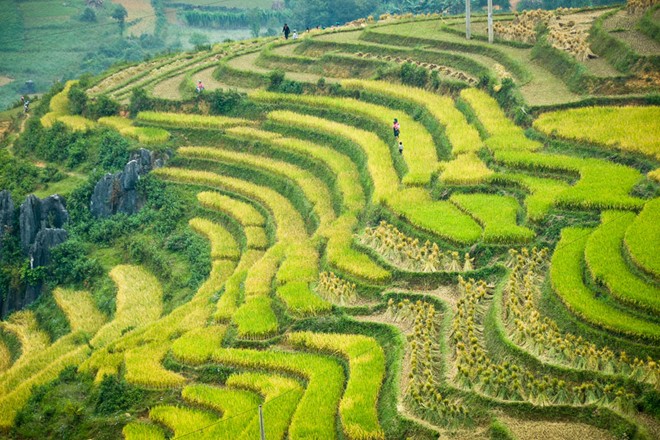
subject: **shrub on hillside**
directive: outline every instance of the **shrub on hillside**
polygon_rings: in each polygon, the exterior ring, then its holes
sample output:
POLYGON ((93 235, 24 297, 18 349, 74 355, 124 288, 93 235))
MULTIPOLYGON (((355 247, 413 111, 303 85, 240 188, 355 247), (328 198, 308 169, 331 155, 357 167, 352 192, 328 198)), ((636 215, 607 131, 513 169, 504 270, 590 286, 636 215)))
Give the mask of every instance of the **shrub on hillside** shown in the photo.
POLYGON ((422 88, 426 87, 429 80, 429 74, 428 70, 422 67, 409 62, 405 62, 407 63, 402 64, 400 71, 401 82, 404 84, 422 88))
POLYGON ((222 114, 228 114, 244 101, 244 95, 235 90, 226 90, 219 89, 204 95, 205 99, 210 104, 210 113, 215 115, 222 114))

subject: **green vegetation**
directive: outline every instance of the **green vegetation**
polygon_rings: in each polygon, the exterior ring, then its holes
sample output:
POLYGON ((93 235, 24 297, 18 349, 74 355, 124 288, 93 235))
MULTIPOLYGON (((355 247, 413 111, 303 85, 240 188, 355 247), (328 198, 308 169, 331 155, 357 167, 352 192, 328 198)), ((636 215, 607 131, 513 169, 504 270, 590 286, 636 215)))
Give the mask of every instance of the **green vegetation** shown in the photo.
POLYGON ((567 228, 562 231, 562 235, 552 258, 550 276, 553 288, 562 301, 573 313, 594 325, 616 332, 657 340, 660 336, 660 327, 656 323, 639 318, 634 315, 619 310, 603 298, 597 298, 594 292, 585 285, 582 279, 582 269, 585 248, 589 237, 593 231, 588 229, 580 228, 567 228))
POLYGON ((518 226, 516 221, 520 207, 515 198, 502 196, 481 194, 453 194, 450 200, 460 208, 469 214, 484 227, 483 237, 484 241, 494 243, 505 243, 526 242, 531 240, 535 235, 533 231, 525 227, 518 226))
POLYGON ((590 236, 585 249, 585 259, 592 275, 596 281, 603 283, 614 297, 621 301, 646 310, 652 313, 657 313, 660 309, 660 289, 640 278, 630 271, 622 253, 624 236, 635 218, 634 213, 613 211, 607 211, 602 214, 601 226, 590 236))
POLYGON ((660 107, 651 106, 649 107, 590 107, 547 113, 542 114, 534 123, 535 128, 545 133, 576 140, 584 140, 610 148, 639 152, 660 160, 660 148, 657 143, 657 132, 652 128, 660 116, 660 107))
MULTIPOLYGON (((22 114, 20 107, 0 113, 0 183, 12 191, 14 211, 0 207, 0 310, 10 310, 32 294, 26 285, 39 285, 42 293, 31 305, 0 322, 0 438, 161 439, 172 437, 251 439, 259 436, 258 406, 264 410, 267 438, 377 439, 466 437, 553 437, 650 439, 657 428, 660 370, 657 242, 658 197, 656 144, 653 45, 634 26, 651 31, 649 13, 627 14, 611 9, 563 10, 547 25, 526 32, 527 41, 486 41, 486 16, 473 16, 473 39, 463 38, 464 18, 406 13, 458 8, 458 3, 404 2, 388 15, 389 2, 341 0, 330 7, 317 2, 229 3, 235 10, 203 0, 122 2, 125 8, 42 4, 27 0, 0 6, 18 18, 0 31, 24 33, 20 45, 30 45, 33 26, 66 26, 73 8, 81 22, 107 27, 108 48, 118 41, 164 47, 174 38, 197 46, 194 52, 165 53, 140 63, 127 62, 98 77, 87 75, 55 86, 22 114), (32 267, 46 255, 24 252, 25 194, 36 189, 43 197, 62 190, 69 214, 66 243, 50 249, 48 266, 32 267), (159 158, 137 181, 138 214, 93 218, 89 201, 103 175, 120 173, 131 158, 147 156, 159 158), (556 21, 590 29, 593 45, 602 44, 604 31, 629 45, 619 61, 637 60, 625 76, 614 74, 611 56, 577 61, 556 42, 556 21), (368 10, 376 14, 333 29, 302 31, 301 23, 322 23, 368 10), (180 22, 247 26, 251 29, 172 29, 176 13, 180 22), (263 34, 270 38, 218 43, 217 35, 263 34), (404 152, 398 154, 391 129, 394 117, 400 121, 404 152), (284 21, 300 33, 296 40, 277 37, 284 21), (610 17, 622 28, 610 30, 610 17)), ((507 27, 515 17, 502 9, 494 19, 507 27)), ((118 196, 129 174, 122 174, 110 197, 118 196)), ((98 58, 115 57, 103 49, 98 58)))
POLYGON ((660 244, 660 229, 658 225, 657 219, 660 214, 660 200, 655 199, 646 203, 643 210, 626 231, 624 244, 632 260, 641 268, 656 277, 660 277, 660 255, 654 251, 660 244))

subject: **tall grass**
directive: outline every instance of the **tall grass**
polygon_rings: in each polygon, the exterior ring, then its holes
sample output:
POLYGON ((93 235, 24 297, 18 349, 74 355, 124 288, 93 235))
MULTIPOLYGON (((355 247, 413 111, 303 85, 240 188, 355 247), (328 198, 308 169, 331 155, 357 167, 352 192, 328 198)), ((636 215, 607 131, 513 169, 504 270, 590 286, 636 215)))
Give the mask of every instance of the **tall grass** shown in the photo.
POLYGON ((307 238, 304 222, 301 216, 295 209, 289 200, 272 189, 264 187, 239 179, 220 175, 206 171, 172 168, 167 167, 154 170, 153 173, 164 178, 180 182, 227 189, 255 199, 267 206, 272 213, 277 227, 276 236, 278 240, 302 241, 307 238))
POLYGON ((339 353, 349 361, 349 376, 345 392, 340 403, 339 410, 344 432, 349 439, 384 439, 385 435, 378 420, 377 406, 379 391, 385 375, 385 357, 382 349, 375 339, 362 335, 328 334, 305 332, 288 334, 288 341, 296 346, 334 353, 339 353))
POLYGON ((525 202, 527 218, 532 221, 539 221, 548 213, 558 198, 558 195, 569 187, 568 183, 553 179, 536 177, 529 175, 518 173, 507 173, 503 174, 497 174, 491 177, 491 181, 496 182, 512 183, 519 186, 530 193, 525 199, 525 202))
POLYGON ((660 227, 658 227, 658 220, 660 217, 660 197, 647 202, 642 211, 626 231, 624 241, 624 245, 627 251, 634 263, 648 273, 659 279, 660 279, 660 244, 660 227))
POLYGON ((402 217, 413 225, 447 240, 462 244, 469 244, 477 242, 481 238, 482 229, 470 216, 460 211, 455 205, 448 201, 434 201, 426 190, 419 188, 414 188, 401 191, 387 199, 387 205, 402 217))
POLYGON ((255 208, 250 204, 228 196, 215 192, 205 191, 197 194, 197 199, 204 207, 226 213, 237 220, 242 226, 265 226, 266 221, 263 215, 255 208))
POLYGON ((12 364, 12 357, 10 352, 6 344, 0 339, 0 375, 4 373, 12 364))
POLYGON ((237 242, 230 232, 221 225, 213 222, 207 219, 199 218, 191 218, 189 222, 190 227, 198 233, 203 235, 211 242, 211 258, 216 259, 230 259, 237 260, 240 256, 240 251, 237 242))
POLYGON ((400 100, 415 103, 429 111, 437 121, 445 127, 445 133, 452 147, 452 153, 456 155, 479 151, 483 145, 477 130, 468 123, 464 115, 454 106, 454 102, 451 97, 438 95, 428 91, 403 85, 380 81, 356 80, 342 80, 342 85, 349 89, 359 89, 392 97, 400 100))
POLYGON ((494 172, 488 168, 484 162, 475 154, 471 153, 459 154, 454 160, 447 162, 442 162, 437 166, 441 172, 440 181, 447 184, 466 185, 473 185, 485 182, 494 172))
POLYGON ((338 98, 307 95, 285 94, 279 94, 261 91, 250 93, 251 98, 258 101, 275 102, 273 103, 287 102, 315 107, 337 110, 343 113, 365 117, 389 128, 392 124, 394 118, 398 118, 402 128, 400 139, 405 144, 404 160, 408 167, 408 172, 403 179, 403 184, 422 185, 429 183, 438 159, 433 139, 424 126, 405 113, 385 107, 348 98, 338 98))
POLYGON ((144 326, 160 318, 162 311, 162 288, 158 280, 143 267, 127 265, 121 265, 113 268, 109 274, 118 288, 116 300, 116 312, 113 320, 101 328, 90 343, 96 348, 102 347, 111 342, 127 330, 144 326))
POLYGON ((90 293, 85 291, 77 291, 66 289, 58 288, 53 291, 54 298, 58 306, 66 315, 70 325, 72 332, 83 331, 93 335, 105 322, 107 318, 98 310, 90 293))
POLYGON ((312 204, 319 217, 321 229, 325 227, 335 218, 329 189, 325 183, 310 172, 292 164, 267 157, 254 155, 241 152, 221 150, 217 148, 199 147, 183 147, 178 150, 178 154, 184 157, 205 159, 210 160, 243 164, 253 168, 263 169, 287 179, 293 180, 302 190, 305 195, 312 204))
POLYGON ((127 382, 143 387, 159 389, 176 387, 186 382, 186 378, 179 374, 168 370, 163 367, 162 362, 170 347, 171 343, 169 340, 165 340, 140 346, 126 352, 125 359, 125 378, 127 382))
POLYGON ((24 310, 12 313, 6 321, 0 322, 0 326, 6 331, 10 332, 16 336, 21 345, 21 357, 17 360, 17 364, 21 362, 21 358, 27 358, 34 353, 38 353, 50 344, 50 338, 44 331, 40 330, 39 325, 34 312, 28 310, 24 310))
POLYGON ((642 337, 656 341, 660 339, 660 325, 640 318, 615 308, 610 304, 596 297, 596 294, 587 287, 582 280, 584 252, 587 241, 592 230, 583 228, 565 228, 562 232, 560 240, 552 257, 550 275, 552 287, 564 304, 575 314, 589 323, 608 330, 636 337, 642 337))
POLYGON ((213 317, 217 321, 228 321, 234 314, 238 307, 239 300, 242 294, 242 286, 247 274, 247 270, 263 256, 263 251, 248 249, 242 256, 238 266, 234 272, 227 280, 224 287, 224 291, 217 304, 213 317))
MULTIPOLYGON (((304 391, 303 387, 294 379, 278 375, 248 372, 230 376, 225 384, 231 387, 248 389, 256 392, 264 398, 263 406, 264 420, 268 421, 265 425, 266 438, 276 440, 284 440, 292 417, 304 391)), ((254 417, 238 438, 248 440, 259 438, 260 428, 258 417, 254 417)))
POLYGON ((141 422, 131 422, 122 428, 122 433, 124 437, 124 440, 165 440, 165 435, 162 429, 155 425, 141 422))
POLYGON ((496 151, 495 156, 496 161, 512 168, 544 172, 560 171, 571 176, 577 175, 581 178, 575 184, 556 194, 555 205, 562 207, 593 210, 594 209, 612 209, 639 210, 644 206, 644 200, 629 195, 635 185, 641 181, 643 177, 640 172, 630 167, 598 159, 584 158, 555 154, 537 154, 521 151, 496 151))
POLYGON ((660 106, 646 106, 642 107, 628 106, 623 107, 605 106, 603 107, 586 107, 556 111, 541 114, 533 123, 534 128, 547 134, 582 141, 586 141, 610 148, 640 153, 660 160, 660 150, 658 146, 658 138, 660 134, 657 129, 657 125, 660 118, 660 106))
POLYGON ((288 111, 275 111, 268 114, 268 118, 279 123, 312 130, 348 139, 358 145, 365 153, 367 157, 367 166, 374 185, 373 197, 377 203, 384 200, 398 188, 399 183, 390 152, 389 148, 376 134, 347 125, 324 119, 288 111))
POLYGON ((470 88, 461 90, 460 97, 467 102, 475 113, 479 121, 490 136, 485 140, 485 144, 492 150, 512 150, 533 151, 541 149, 543 144, 531 140, 525 137, 523 130, 507 118, 495 99, 491 97, 484 91, 474 88, 470 88))
POLYGON ((520 208, 517 200, 513 197, 485 194, 455 194, 449 199, 455 204, 474 218, 484 227, 483 238, 485 242, 496 243, 522 243, 527 242, 534 238, 535 232, 526 227, 517 225, 517 215, 520 208))
POLYGON ((174 343, 172 349, 173 355, 181 361, 197 365, 211 361, 245 368, 276 371, 295 375, 307 380, 307 387, 292 418, 288 432, 289 438, 319 438, 331 440, 337 438, 335 427, 335 419, 345 379, 343 369, 338 362, 327 357, 304 353, 293 353, 273 350, 263 351, 244 349, 230 349, 220 348, 218 340, 213 334, 206 335, 201 331, 190 335, 185 335, 174 343))
POLYGON ((246 237, 246 244, 249 249, 259 249, 263 250, 269 247, 269 240, 266 231, 263 227, 250 226, 244 228, 244 232, 246 237))
POLYGON ((263 338, 275 334, 279 328, 279 324, 276 316, 273 310, 272 299, 267 296, 253 296, 247 298, 234 314, 232 318, 237 327, 239 337, 244 338, 263 338))
POLYGON ((605 285, 612 295, 620 301, 636 307, 640 307, 656 315, 660 313, 660 289, 632 273, 627 265, 623 255, 623 242, 626 231, 635 219, 635 214, 630 212, 612 211, 602 212, 601 224, 588 239, 585 250, 585 260, 593 277, 596 281, 605 285))
POLYGON ((220 129, 240 125, 250 125, 252 121, 241 119, 222 116, 210 116, 180 113, 157 112, 151 111, 144 111, 137 114, 136 120, 143 123, 153 125, 158 125, 181 128, 206 129, 220 129))
POLYGON ((155 127, 136 127, 132 125, 132 121, 126 118, 117 116, 112 116, 99 118, 97 122, 101 125, 107 126, 116 129, 122 135, 133 138, 144 144, 160 144, 168 141, 170 137, 170 133, 161 128, 155 127))

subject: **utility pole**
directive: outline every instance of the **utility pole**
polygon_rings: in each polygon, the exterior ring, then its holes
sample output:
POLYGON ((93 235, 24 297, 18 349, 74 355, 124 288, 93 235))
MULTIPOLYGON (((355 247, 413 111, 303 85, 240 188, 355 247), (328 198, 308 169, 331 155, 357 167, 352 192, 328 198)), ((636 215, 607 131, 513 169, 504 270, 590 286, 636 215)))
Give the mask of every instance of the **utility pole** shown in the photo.
POLYGON ((493 34, 493 5, 492 0, 488 0, 487 4, 488 12, 488 16, 487 20, 488 24, 488 42, 492 44, 494 39, 493 34))
POLYGON ((470 7, 470 0, 466 0, 466 39, 471 39, 471 26, 470 7))
POLYGON ((265 428, 263 414, 262 405, 259 405, 259 414, 260 428, 261 440, 266 440, 265 433, 265 428))

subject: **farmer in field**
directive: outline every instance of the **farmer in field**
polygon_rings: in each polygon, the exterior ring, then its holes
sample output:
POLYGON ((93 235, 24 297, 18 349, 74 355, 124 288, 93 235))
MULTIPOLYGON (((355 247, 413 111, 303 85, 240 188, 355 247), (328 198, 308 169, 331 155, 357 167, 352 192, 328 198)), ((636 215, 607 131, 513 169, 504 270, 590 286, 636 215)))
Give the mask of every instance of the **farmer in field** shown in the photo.
POLYGON ((398 152, 399 150, 400 155, 402 155, 403 149, 403 145, 402 141, 399 141, 398 148, 398 152))
POLYGON ((289 38, 290 30, 289 25, 285 23, 283 28, 283 32, 285 37, 285 39, 287 39, 289 38))
POLYGON ((204 89, 204 87, 201 80, 198 80, 196 88, 197 93, 201 93, 204 89))
POLYGON ((394 118, 393 127, 392 125, 393 133, 395 138, 395 142, 397 142, 399 140, 400 130, 400 125, 397 118, 394 118))

